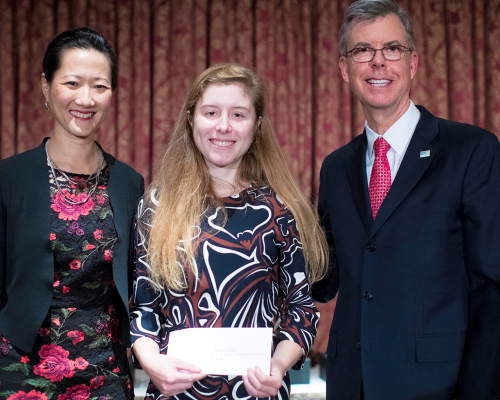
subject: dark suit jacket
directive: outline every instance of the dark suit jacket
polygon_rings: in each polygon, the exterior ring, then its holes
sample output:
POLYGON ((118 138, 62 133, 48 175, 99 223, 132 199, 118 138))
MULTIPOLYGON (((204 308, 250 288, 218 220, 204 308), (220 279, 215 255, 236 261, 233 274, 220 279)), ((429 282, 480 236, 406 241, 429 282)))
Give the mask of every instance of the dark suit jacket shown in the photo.
POLYGON ((322 165, 319 202, 319 212, 335 255, 327 277, 313 288, 316 300, 328 301, 339 291, 327 349, 327 399, 359 400, 361 383, 367 400, 442 399, 498 399, 500 383, 500 145, 494 135, 480 128, 436 118, 420 106, 421 116, 394 182, 378 213, 376 220, 372 221, 368 195, 365 157, 367 141, 364 133, 327 157, 322 165))
MULTIPOLYGON (((37 148, 6 159, 0 162, 0 247, 1 273, 0 282, 0 331, 13 345, 26 352, 31 352, 39 329, 50 308, 53 294, 54 266, 53 252, 49 241, 50 231, 50 197, 48 171, 45 149, 43 143, 37 148)), ((129 343, 128 300, 130 290, 131 254, 130 237, 135 210, 144 187, 144 179, 129 166, 104 153, 105 160, 109 167, 108 193, 114 216, 114 222, 118 237, 114 247, 113 258, 113 276, 123 304, 120 316, 122 327, 122 337, 125 343, 129 343)))

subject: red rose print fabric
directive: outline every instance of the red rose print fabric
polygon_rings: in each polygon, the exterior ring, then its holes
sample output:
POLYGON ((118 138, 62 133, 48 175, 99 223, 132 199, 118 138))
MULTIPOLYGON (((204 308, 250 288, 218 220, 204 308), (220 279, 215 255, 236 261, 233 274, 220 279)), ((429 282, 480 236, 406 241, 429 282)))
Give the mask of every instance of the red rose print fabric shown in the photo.
MULTIPOLYGON (((114 300, 118 298, 112 275, 113 246, 116 241, 116 233, 113 221, 113 214, 107 191, 109 168, 104 168, 98 188, 88 201, 80 205, 69 205, 58 190, 49 168, 49 176, 51 191, 51 209, 46 211, 51 214, 51 231, 47 239, 53 249, 54 263, 53 300, 49 314, 40 329, 36 346, 31 354, 21 354, 0 332, 0 399, 15 400, 117 400, 133 398, 133 387, 125 347, 120 341, 119 326, 114 300)), ((82 193, 75 194, 75 190, 84 188, 86 177, 69 174, 76 181, 80 180, 82 187, 78 188, 60 179, 59 184, 69 197, 77 201, 82 193)))
POLYGON ((43 393, 38 391, 32 390, 27 393, 21 390, 16 393, 10 396, 9 395, 9 400, 48 400, 47 396, 43 393))
MULTIPOLYGON (((85 202, 81 204, 70 204, 64 200, 68 198, 75 202, 83 201, 86 197, 85 193, 73 194, 69 193, 65 188, 61 191, 57 191, 53 199, 51 207, 54 211, 58 212, 58 218, 65 220, 78 220, 80 215, 88 215, 95 205, 91 197, 85 202)), ((103 204, 102 202, 98 204, 103 204)))
POLYGON ((75 372, 75 368, 74 361, 68 359, 69 352, 60 347, 53 344, 48 345, 43 345, 38 354, 40 355, 41 363, 34 366, 34 373, 45 378, 50 380, 52 382, 58 382, 66 378, 71 378, 75 372))

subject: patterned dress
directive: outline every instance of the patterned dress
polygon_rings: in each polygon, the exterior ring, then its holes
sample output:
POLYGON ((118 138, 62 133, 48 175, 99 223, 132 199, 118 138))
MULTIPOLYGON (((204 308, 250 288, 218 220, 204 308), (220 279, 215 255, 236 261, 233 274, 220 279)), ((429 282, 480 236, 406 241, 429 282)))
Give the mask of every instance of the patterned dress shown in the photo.
MULTIPOLYGON (((51 198, 51 233, 47 240, 51 243, 54 255, 54 293, 50 310, 40 330, 35 348, 31 354, 27 354, 16 348, 0 332, 0 399, 17 400, 81 400, 85 399, 106 400, 112 399, 119 400, 133 398, 132 382, 125 347, 120 341, 119 327, 115 307, 120 301, 112 276, 113 247, 117 237, 113 221, 113 215, 107 191, 108 171, 107 166, 102 172, 95 192, 85 203, 73 206, 67 203, 56 185, 49 167, 51 198)), ((95 179, 85 184, 86 177, 67 173, 72 179, 82 182, 75 186, 57 173, 60 188, 77 201, 87 196, 80 191, 95 183, 95 179)))
MULTIPOLYGON (((319 314, 311 298, 310 285, 306 277, 302 248, 294 217, 270 188, 249 188, 237 195, 223 199, 228 218, 227 222, 223 227, 219 225, 221 209, 207 210, 201 222, 196 261, 199 278, 198 283, 189 278, 187 290, 177 293, 159 288, 159 293, 153 290, 154 285, 148 278, 147 249, 143 246, 147 242, 154 201, 141 201, 138 212, 137 257, 133 294, 131 300, 131 336, 132 342, 143 336, 151 338, 158 343, 163 354, 167 354, 169 331, 187 328, 234 327, 274 327, 274 347, 282 340, 291 340, 303 348, 303 356, 294 367, 301 367, 315 336, 319 314)), ((176 399, 250 399, 240 376, 233 377, 209 375, 204 379, 195 383, 191 389, 172 397, 176 399)), ((288 399, 290 392, 289 376, 285 374, 277 399, 288 399)), ((145 399, 163 399, 157 388, 150 382, 145 399)))

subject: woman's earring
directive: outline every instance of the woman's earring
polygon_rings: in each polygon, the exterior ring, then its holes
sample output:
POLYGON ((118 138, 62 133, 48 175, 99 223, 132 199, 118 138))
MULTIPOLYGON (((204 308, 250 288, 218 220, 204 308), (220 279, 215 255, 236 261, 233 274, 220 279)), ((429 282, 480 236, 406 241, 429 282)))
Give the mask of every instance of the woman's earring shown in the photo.
POLYGON ((49 110, 50 110, 50 106, 48 101, 46 101, 45 104, 46 109, 49 110))

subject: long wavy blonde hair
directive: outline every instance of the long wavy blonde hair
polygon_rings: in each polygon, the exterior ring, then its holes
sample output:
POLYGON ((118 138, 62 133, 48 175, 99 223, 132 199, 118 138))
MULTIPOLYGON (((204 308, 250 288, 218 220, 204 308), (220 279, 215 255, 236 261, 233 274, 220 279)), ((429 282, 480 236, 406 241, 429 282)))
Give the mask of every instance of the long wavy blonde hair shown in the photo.
POLYGON ((257 117, 256 122, 261 116, 261 125, 255 124, 254 139, 249 149, 242 159, 237 172, 237 182, 255 187, 270 186, 278 195, 295 217, 301 240, 309 277, 311 282, 317 281, 324 276, 328 260, 328 254, 325 236, 314 211, 291 174, 274 131, 265 112, 265 94, 262 82, 254 72, 240 65, 228 63, 214 65, 203 72, 194 82, 183 105, 170 138, 155 181, 151 184, 145 199, 155 196, 156 204, 147 246, 150 266, 150 278, 158 284, 173 290, 181 290, 186 287, 185 276, 199 276, 194 261, 196 250, 193 240, 197 234, 196 230, 207 206, 223 206, 214 189, 214 184, 202 155, 196 146, 193 137, 192 118, 195 114, 196 106, 209 85, 241 84, 254 105, 257 117))

